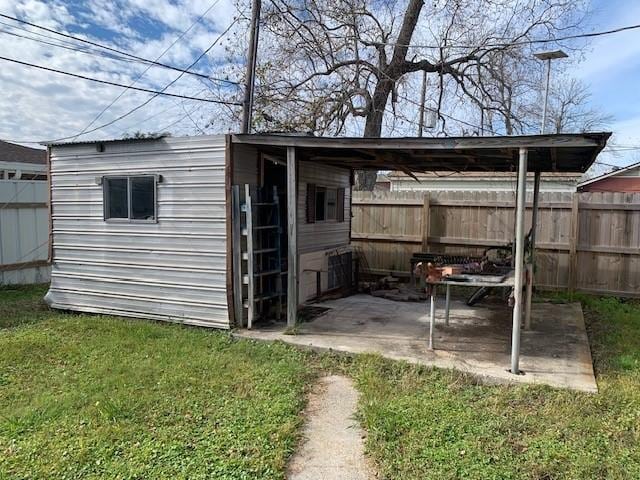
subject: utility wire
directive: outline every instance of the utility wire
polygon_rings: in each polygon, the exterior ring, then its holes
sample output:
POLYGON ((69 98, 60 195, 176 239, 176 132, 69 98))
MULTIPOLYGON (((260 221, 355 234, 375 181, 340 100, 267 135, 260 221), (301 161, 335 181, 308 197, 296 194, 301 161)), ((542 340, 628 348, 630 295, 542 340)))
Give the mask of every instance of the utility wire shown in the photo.
MULTIPOLYGON (((200 61, 226 34, 239 20, 239 17, 232 21, 229 25, 199 57, 176 78, 144 102, 133 108, 125 113, 106 123, 83 132, 85 134, 94 132, 111 125, 132 114, 145 106, 158 96, 164 94, 164 91, 180 79, 189 69, 200 61)), ((78 134, 45 141, 19 140, 11 140, 15 143, 37 144, 48 143, 53 143, 76 138, 78 134)), ((237 106, 242 104, 238 102, 227 102, 215 100, 208 100, 194 97, 180 96, 181 98, 192 99, 214 103, 237 106)))
MULTIPOLYGON (((640 29, 640 24, 635 24, 604 31, 571 35, 546 39, 537 39, 517 41, 510 41, 490 43, 479 45, 446 45, 446 47, 441 45, 415 44, 404 44, 393 42, 365 41, 373 46, 398 46, 408 48, 420 48, 435 49, 448 48, 469 49, 492 48, 505 48, 519 46, 550 43, 583 38, 589 38, 613 34, 625 31, 640 29)), ((344 36, 335 36, 332 38, 337 38, 354 39, 360 41, 364 41, 356 37, 346 35, 344 36)))
MULTIPOLYGON (((184 70, 178 67, 161 62, 152 60, 132 54, 131 53, 78 37, 61 32, 14 17, 0 13, 0 17, 12 20, 45 31, 81 42, 106 50, 137 60, 137 61, 177 71, 183 72, 184 70)), ((240 85, 240 83, 235 81, 213 77, 187 69, 186 73, 202 78, 234 85, 240 85)), ((218 3, 218 0, 188 29, 184 33, 188 32, 196 23, 200 21, 203 16, 207 14, 210 9, 218 3)), ((181 35, 178 40, 183 37, 181 35)))
MULTIPOLYGON (((228 105, 243 105, 239 102, 230 102, 219 100, 201 98, 169 93, 164 91, 168 86, 159 91, 140 87, 129 86, 115 82, 108 81, 73 73, 51 68, 1 56, 0 55, 0 60, 11 62, 34 68, 70 76, 81 79, 119 87, 123 87, 135 90, 154 94, 154 97, 160 95, 191 100, 228 105)), ((175 82, 174 80, 169 86, 175 82)))
MULTIPOLYGON (((128 87, 122 91, 92 119, 90 123, 85 126, 74 138, 74 140, 79 136, 86 132, 93 124, 101 118, 103 114, 113 106, 129 89, 129 87, 133 87, 151 68, 154 64, 149 64, 146 69, 135 78, 133 80, 128 87)), ((156 63, 199 22, 203 19, 205 15, 213 9, 213 8, 221 0, 215 0, 212 4, 185 30, 166 48, 162 52, 155 60, 156 63)), ((188 70, 192 67, 188 67, 188 70)), ((184 74, 187 71, 183 71, 184 74)))
MULTIPOLYGON (((46 45, 52 46, 68 50, 103 58, 131 63, 140 63, 139 61, 122 56, 111 54, 107 52, 101 52, 96 50, 92 51, 85 48, 46 41, 38 38, 31 37, 14 32, 2 29, 0 29, 0 33, 2 33, 16 37, 29 40, 46 45)), ((3 22, 0 22, 3 25, 8 25, 3 22)))

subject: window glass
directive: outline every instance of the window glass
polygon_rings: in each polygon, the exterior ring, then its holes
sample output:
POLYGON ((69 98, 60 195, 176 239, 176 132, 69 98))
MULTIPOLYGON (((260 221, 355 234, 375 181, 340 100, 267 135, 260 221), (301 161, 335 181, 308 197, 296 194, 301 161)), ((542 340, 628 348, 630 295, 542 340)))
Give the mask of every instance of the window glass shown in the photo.
POLYGON ((127 178, 107 178, 105 185, 105 200, 107 205, 106 218, 123 219, 128 219, 128 183, 127 178))
POLYGON ((326 199, 326 188, 322 187, 316 187, 316 204, 315 206, 316 210, 315 221, 322 221, 326 219, 325 215, 326 199))
POLYGON ((130 181, 131 187, 131 219, 140 220, 153 220, 155 217, 155 194, 154 190, 155 182, 154 177, 150 176, 144 176, 142 177, 131 177, 130 181))
POLYGON ((336 189, 329 189, 329 187, 326 191, 326 220, 335 220, 336 218, 337 191, 336 189))

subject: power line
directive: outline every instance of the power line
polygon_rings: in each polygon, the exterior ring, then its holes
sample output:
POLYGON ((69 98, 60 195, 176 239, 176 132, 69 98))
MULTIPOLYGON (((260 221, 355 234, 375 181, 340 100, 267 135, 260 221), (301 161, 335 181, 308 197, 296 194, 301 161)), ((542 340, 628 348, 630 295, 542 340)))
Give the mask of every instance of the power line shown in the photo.
MULTIPOLYGON (((105 52, 95 51, 88 50, 88 49, 75 46, 71 46, 71 44, 61 44, 40 39, 2 29, 0 29, 0 33, 2 33, 16 37, 26 39, 46 45, 53 46, 60 48, 103 58, 128 62, 130 63, 139 61, 122 56, 119 56, 105 52)), ((0 24, 14 28, 16 28, 3 22, 0 22, 0 24)), ((27 31, 26 29, 20 29, 27 31)), ((50 36, 45 38, 51 38, 50 36)))
MULTIPOLYGON (((0 17, 6 18, 32 27, 81 42, 106 50, 131 58, 146 64, 151 64, 160 67, 177 71, 183 72, 184 70, 178 67, 161 62, 148 59, 132 54, 128 52, 111 47, 95 42, 61 32, 14 17, 0 13, 0 17)), ((202 78, 214 81, 226 83, 234 85, 240 85, 239 82, 213 77, 198 72, 190 71, 188 68, 186 73, 202 78)), ((218 2, 217 1, 187 30, 187 32, 218 2)))
MULTIPOLYGON (((74 139, 86 132, 97 120, 101 118, 103 114, 113 106, 133 85, 149 71, 153 64, 149 64, 146 69, 135 78, 133 80, 128 87, 121 92, 107 105, 78 133, 74 139)), ((155 60, 156 63, 201 20, 207 13, 213 9, 213 7, 221 0, 213 0, 215 1, 185 30, 166 48, 162 52, 155 60)))
MULTIPOLYGON (((635 24, 604 31, 571 35, 547 39, 537 39, 517 41, 511 41, 491 43, 480 45, 447 45, 407 44, 403 44, 395 42, 389 42, 367 41, 367 44, 383 46, 397 46, 409 48, 426 48, 431 49, 452 48, 467 49, 490 48, 503 48, 519 46, 550 43, 583 38, 589 38, 607 35, 640 28, 640 24, 635 24)), ((332 38, 345 38, 354 39, 362 42, 364 40, 351 36, 343 36, 341 37, 335 36, 332 38)))
POLYGON ((219 100, 199 98, 177 94, 167 93, 164 91, 167 87, 159 91, 140 87, 129 86, 115 82, 108 81, 73 73, 29 63, 18 60, 0 56, 0 60, 3 60, 43 70, 70 76, 81 79, 109 85, 113 86, 122 87, 153 94, 156 96, 160 95, 178 98, 214 103, 229 105, 242 105, 238 102, 230 102, 219 100))
MULTIPOLYGON (((125 113, 108 122, 84 132, 86 134, 95 132, 113 124, 132 114, 145 106, 158 96, 164 94, 164 91, 180 79, 190 68, 201 60, 223 37, 239 20, 237 16, 229 25, 213 42, 202 54, 197 57, 195 61, 176 78, 144 102, 131 109, 125 113)), ((18 140, 13 140, 14 143, 39 144, 44 143, 52 143, 77 138, 78 134, 46 141, 18 140)), ((243 104, 237 102, 227 102, 215 100, 211 100, 182 96, 182 98, 188 99, 192 99, 227 105, 240 106, 243 104)))
MULTIPOLYGON (((146 123, 146 122, 180 106, 177 102, 176 104, 172 105, 167 108, 148 116, 141 120, 126 127, 121 133, 124 134, 128 131, 142 124, 146 123)), ((206 90, 205 87, 194 94, 194 96, 200 94, 206 90)))

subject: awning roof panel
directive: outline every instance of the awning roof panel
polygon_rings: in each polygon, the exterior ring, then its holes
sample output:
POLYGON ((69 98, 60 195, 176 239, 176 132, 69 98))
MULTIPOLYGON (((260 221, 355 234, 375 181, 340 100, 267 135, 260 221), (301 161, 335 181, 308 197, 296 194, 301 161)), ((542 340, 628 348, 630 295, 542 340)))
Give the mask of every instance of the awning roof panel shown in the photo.
POLYGON ((386 138, 322 137, 274 134, 240 134, 232 136, 232 143, 255 145, 265 152, 280 155, 290 146, 296 147, 298 157, 302 160, 355 169, 398 170, 415 172, 432 171, 512 171, 516 168, 520 148, 527 148, 529 153, 529 170, 538 170, 542 172, 586 172, 605 145, 611 133, 607 132, 594 133, 520 136, 418 138, 386 138))

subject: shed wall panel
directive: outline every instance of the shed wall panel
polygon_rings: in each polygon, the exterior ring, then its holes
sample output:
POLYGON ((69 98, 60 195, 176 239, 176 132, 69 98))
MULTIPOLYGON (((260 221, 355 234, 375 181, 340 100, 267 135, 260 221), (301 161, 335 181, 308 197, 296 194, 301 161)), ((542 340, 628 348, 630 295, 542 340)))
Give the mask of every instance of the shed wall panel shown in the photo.
POLYGON ((53 258, 51 286, 46 300, 55 308, 130 316, 221 328, 229 328, 226 288, 227 247, 225 201, 225 136, 200 137, 172 138, 138 142, 104 143, 104 152, 99 152, 96 144, 53 146, 51 154, 51 171, 53 238, 53 258), (157 187, 157 223, 112 223, 103 221, 103 194, 100 179, 106 175, 150 174, 162 175, 157 187))
POLYGON ((298 218, 298 250, 300 254, 322 251, 350 244, 350 198, 351 194, 350 181, 350 170, 324 165, 319 165, 302 160, 299 165, 297 202, 298 218), (306 205, 307 187, 309 183, 332 188, 345 188, 344 211, 344 222, 330 220, 312 223, 307 223, 306 212, 306 205))

